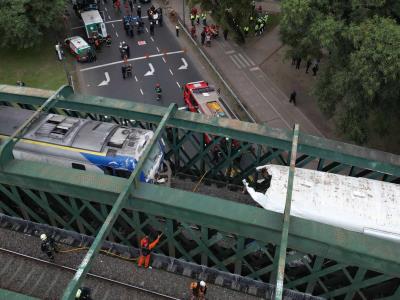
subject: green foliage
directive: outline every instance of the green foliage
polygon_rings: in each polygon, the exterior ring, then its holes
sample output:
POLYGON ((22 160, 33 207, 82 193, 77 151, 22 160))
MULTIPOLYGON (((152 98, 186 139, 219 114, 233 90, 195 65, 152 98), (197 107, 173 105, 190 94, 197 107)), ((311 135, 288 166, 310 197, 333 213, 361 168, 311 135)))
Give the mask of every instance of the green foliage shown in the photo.
POLYGON ((61 17, 65 7, 65 0, 54 0, 50 1, 34 0, 2 0, 0 3, 0 23, 1 47, 7 47, 28 48, 41 43, 44 30, 57 28, 62 21, 61 17))
POLYGON ((366 143, 371 131, 378 131, 383 134, 387 133, 389 128, 400 114, 400 91, 399 87, 400 71, 400 27, 399 23, 400 9, 399 1, 391 0, 285 0, 282 4, 283 14, 281 24, 281 32, 283 41, 292 47, 290 55, 299 55, 303 57, 321 57, 325 52, 330 54, 324 58, 324 67, 320 73, 314 92, 318 99, 321 109, 329 116, 334 118, 338 128, 350 138, 359 143, 366 143))

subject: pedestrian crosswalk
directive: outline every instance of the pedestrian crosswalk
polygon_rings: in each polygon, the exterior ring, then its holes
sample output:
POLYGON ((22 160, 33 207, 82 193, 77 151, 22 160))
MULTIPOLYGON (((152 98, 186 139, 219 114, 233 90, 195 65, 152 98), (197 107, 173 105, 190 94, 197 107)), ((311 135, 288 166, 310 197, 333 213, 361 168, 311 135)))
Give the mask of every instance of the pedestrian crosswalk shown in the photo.
POLYGON ((227 51, 226 53, 238 69, 250 68, 255 66, 255 64, 251 59, 250 57, 243 53, 236 53, 233 51, 227 51))

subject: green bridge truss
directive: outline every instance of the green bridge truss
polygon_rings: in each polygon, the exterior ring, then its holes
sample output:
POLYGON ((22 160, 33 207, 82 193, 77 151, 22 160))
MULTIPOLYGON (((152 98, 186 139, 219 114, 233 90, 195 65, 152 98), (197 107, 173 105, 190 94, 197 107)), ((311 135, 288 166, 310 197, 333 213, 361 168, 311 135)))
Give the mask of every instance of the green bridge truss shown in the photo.
MULTIPOLYGON (((163 230, 165 237, 156 250, 161 253, 267 282, 275 283, 280 274, 284 282, 284 287, 332 299, 400 299, 400 248, 398 243, 295 217, 283 221, 282 215, 259 208, 217 198, 165 187, 137 182, 135 172, 127 179, 64 168, 58 168, 40 163, 14 160, 10 151, 20 134, 5 141, 0 146, 0 209, 2 213, 95 236, 95 240, 80 268, 81 273, 76 275, 66 291, 65 299, 70 299, 85 273, 90 267, 91 259, 98 251, 104 238, 136 247, 143 234, 163 230), (278 267, 280 261, 286 262, 284 273, 278 267), (287 236, 283 234, 285 226, 289 226, 287 236)), ((243 178, 254 178, 255 166, 271 163, 304 167, 323 171, 400 183, 400 157, 390 154, 300 133, 232 120, 208 117, 177 110, 174 105, 166 108, 107 98, 74 94, 69 87, 60 88, 57 92, 0 85, 0 104, 38 110, 48 110, 55 113, 119 123, 128 126, 139 126, 155 130, 155 137, 162 136, 167 145, 166 159, 171 163, 174 174, 187 174, 235 187, 239 186, 243 178), (212 143, 205 146, 204 139, 212 137, 212 143), (298 137, 298 144, 292 143, 293 136, 298 137), (216 147, 221 155, 215 157, 216 147)))

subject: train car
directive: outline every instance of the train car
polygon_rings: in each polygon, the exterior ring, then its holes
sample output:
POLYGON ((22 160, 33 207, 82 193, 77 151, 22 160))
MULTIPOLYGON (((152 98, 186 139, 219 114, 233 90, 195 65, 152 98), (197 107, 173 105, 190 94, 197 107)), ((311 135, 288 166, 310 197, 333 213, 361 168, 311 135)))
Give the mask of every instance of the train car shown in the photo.
MULTIPOLYGON (((395 241, 400 243, 400 186, 396 184, 364 178, 359 178, 299 168, 295 169, 292 199, 291 215, 305 219, 327 224, 381 238, 395 241)), ((255 201, 267 210, 283 213, 285 205, 288 179, 289 167, 276 165, 257 166, 257 170, 266 169, 271 177, 270 185, 266 192, 258 192, 244 180, 247 191, 255 201)))
MULTIPOLYGON (((23 136, 16 144, 13 150, 13 155, 17 159, 41 162, 59 166, 100 173, 127 178, 135 168, 144 151, 146 145, 154 135, 152 131, 139 128, 130 128, 113 123, 109 123, 54 114, 41 113, 31 125, 23 136)), ((35 111, 20 109, 7 106, 0 106, 0 143, 5 137, 13 134, 35 111)), ((164 153, 164 144, 161 138, 153 148, 141 171, 140 180, 144 182, 154 182, 162 165, 164 153)))

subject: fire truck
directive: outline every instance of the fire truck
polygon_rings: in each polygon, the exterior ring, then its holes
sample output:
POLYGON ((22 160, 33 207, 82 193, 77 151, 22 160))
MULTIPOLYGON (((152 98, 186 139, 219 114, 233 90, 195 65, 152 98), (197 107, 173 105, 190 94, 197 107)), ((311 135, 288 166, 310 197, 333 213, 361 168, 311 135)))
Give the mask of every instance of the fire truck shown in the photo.
POLYGON ((220 97, 215 88, 211 86, 205 81, 198 81, 185 84, 184 89, 184 100, 187 107, 189 111, 194 112, 201 113, 210 116, 222 117, 231 118, 227 110, 223 105, 220 97))
MULTIPOLYGON (((223 104, 218 92, 211 86, 205 81, 199 81, 195 82, 191 82, 184 85, 184 100, 187 107, 189 111, 197 113, 201 113, 209 116, 229 118, 233 118, 231 115, 223 104)), ((205 133, 205 141, 208 145, 211 141, 212 137, 205 133)), ((233 147, 239 147, 239 142, 235 140, 231 142, 233 147)))

